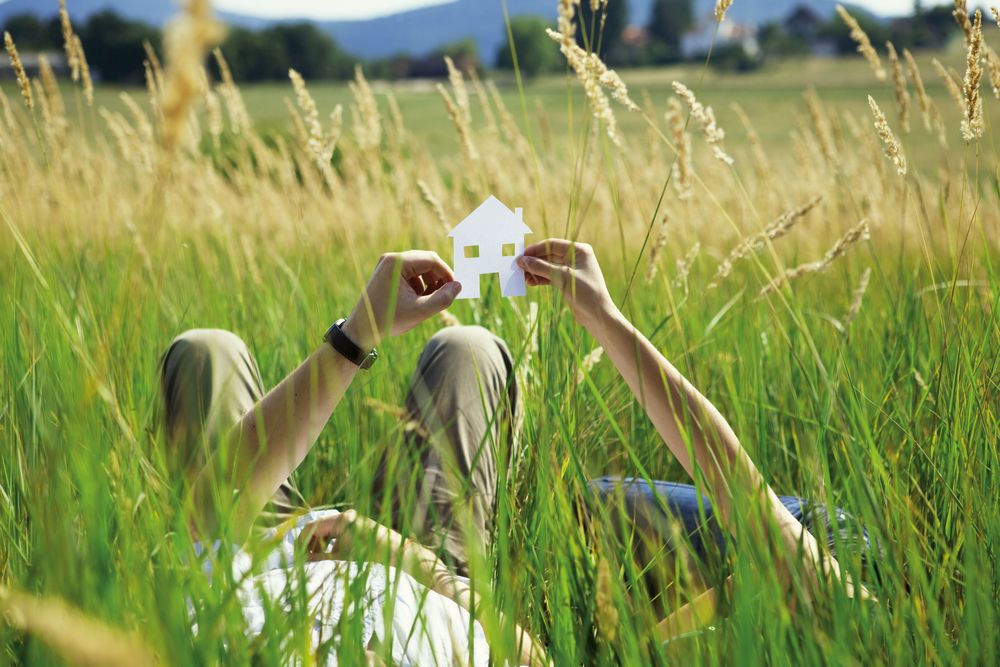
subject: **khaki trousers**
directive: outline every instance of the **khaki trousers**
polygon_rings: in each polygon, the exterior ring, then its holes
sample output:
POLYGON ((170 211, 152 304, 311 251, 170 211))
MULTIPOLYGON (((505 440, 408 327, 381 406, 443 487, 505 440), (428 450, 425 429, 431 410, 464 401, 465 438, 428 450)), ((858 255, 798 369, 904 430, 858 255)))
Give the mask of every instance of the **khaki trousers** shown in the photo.
MULTIPOLYGON (((432 337, 421 354, 406 401, 409 420, 402 446, 389 448, 382 456, 376 472, 372 508, 379 518, 388 518, 397 530, 417 536, 424 544, 445 554, 453 567, 462 574, 467 568, 471 548, 483 551, 490 547, 498 479, 497 461, 506 462, 513 449, 520 416, 519 400, 510 352, 505 343, 484 328, 463 326, 444 328, 432 337)), ((162 360, 161 377, 164 423, 173 474, 196 472, 209 459, 211 445, 256 404, 265 393, 257 365, 242 339, 227 331, 201 329, 184 332, 171 343, 162 360)), ((281 486, 259 522, 268 526, 307 505, 290 480, 281 486)))

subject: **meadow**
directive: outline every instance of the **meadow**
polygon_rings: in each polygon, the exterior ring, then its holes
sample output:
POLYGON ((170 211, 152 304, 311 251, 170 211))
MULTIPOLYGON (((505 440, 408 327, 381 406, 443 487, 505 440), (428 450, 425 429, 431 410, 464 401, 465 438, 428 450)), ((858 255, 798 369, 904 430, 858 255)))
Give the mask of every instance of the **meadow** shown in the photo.
MULTIPOLYGON (((92 106, 79 85, 34 84, 30 111, 15 83, 0 83, 0 608, 0 664, 59 665, 59 641, 41 641, 48 623, 68 646, 102 655, 93 664, 139 664, 151 653, 163 664, 278 664, 289 653, 313 665, 305 606, 269 619, 268 633, 253 641, 242 636, 238 605, 223 585, 209 586, 186 561, 191 539, 157 425, 158 361, 170 339, 189 327, 221 327, 243 336, 272 387, 318 344, 328 324, 351 309, 380 253, 418 246, 451 257, 446 232, 489 194, 523 210, 534 240, 561 235, 594 245, 618 305, 721 410, 776 491, 819 499, 856 514, 885 549, 875 578, 848 554, 841 559, 847 572, 870 583, 878 602, 853 600, 835 583, 813 601, 794 603, 782 589, 770 545, 744 540, 728 549, 726 568, 706 574, 713 584, 735 575, 725 619, 687 637, 661 643, 654 630, 664 611, 684 603, 696 589, 680 558, 675 582, 652 604, 629 552, 628 536, 603 525, 585 530, 572 510, 590 477, 609 474, 687 481, 615 371, 554 295, 539 290, 522 299, 502 300, 496 290, 381 346, 381 361, 353 385, 295 479, 310 502, 370 509, 374 466, 382 449, 401 447, 404 391, 422 345, 437 327, 460 323, 487 325, 510 342, 527 407, 521 447, 500 479, 495 547, 486 557, 487 607, 517 619, 541 638, 555 664, 996 664, 999 658, 1000 270, 1000 98, 983 79, 984 133, 964 141, 961 111, 923 54, 917 62, 942 124, 924 123, 911 73, 906 73, 910 132, 903 131, 891 76, 880 82, 862 59, 792 62, 741 78, 689 67, 623 73, 638 112, 615 106, 620 146, 595 119, 573 72, 518 86, 510 79, 495 89, 457 75, 439 92, 357 80, 350 86, 240 86, 225 79, 195 88, 176 112, 170 60, 148 90, 97 89, 92 106), (726 138, 710 146, 688 105, 671 101, 675 78, 716 111, 726 138), (905 171, 886 156, 866 95, 875 98, 908 160, 905 171), (190 595, 203 600, 193 636, 186 603, 190 595), (713 146, 732 156, 732 166, 715 157, 713 146)), ((347 665, 365 663, 348 620, 341 641, 323 646, 347 665)), ((499 664, 513 649, 513 632, 482 612, 499 664)), ((964 76, 965 48, 936 56, 964 76)), ((984 20, 987 42, 997 45, 1000 29, 984 20)))

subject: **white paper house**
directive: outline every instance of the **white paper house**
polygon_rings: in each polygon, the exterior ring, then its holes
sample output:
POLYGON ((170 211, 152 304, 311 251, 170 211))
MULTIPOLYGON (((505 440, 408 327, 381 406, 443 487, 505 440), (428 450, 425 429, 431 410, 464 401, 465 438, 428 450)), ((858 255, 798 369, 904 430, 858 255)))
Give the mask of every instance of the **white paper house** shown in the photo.
POLYGON ((521 207, 511 211, 492 195, 448 233, 454 243, 454 270, 456 278, 463 286, 458 298, 480 298, 480 275, 499 274, 501 292, 504 297, 524 296, 526 292, 524 273, 515 263, 515 258, 524 251, 524 236, 533 232, 524 223, 521 207))

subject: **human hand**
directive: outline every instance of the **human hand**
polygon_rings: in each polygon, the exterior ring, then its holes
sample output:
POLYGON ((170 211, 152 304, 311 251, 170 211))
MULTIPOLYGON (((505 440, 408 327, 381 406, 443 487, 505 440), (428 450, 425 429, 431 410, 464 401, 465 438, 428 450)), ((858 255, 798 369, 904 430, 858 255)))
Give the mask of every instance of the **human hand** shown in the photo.
POLYGON ((336 512, 306 524, 298 539, 305 542, 311 559, 317 560, 328 559, 341 560, 349 558, 351 551, 355 544, 362 544, 372 556, 380 558, 387 555, 392 556, 401 553, 405 541, 402 535, 371 519, 360 515, 354 509, 341 512, 336 512))
POLYGON ((341 329, 356 344, 364 350, 372 349, 382 338, 403 333, 450 306, 461 290, 461 284, 454 280, 452 269, 435 253, 430 251, 412 250, 399 253, 387 253, 381 257, 362 296, 341 329))
POLYGON ((526 285, 531 286, 553 285, 559 288, 571 309, 577 322, 589 330, 598 325, 606 314, 614 312, 616 308, 610 296, 593 248, 587 244, 558 239, 549 239, 526 247, 522 256, 517 258, 517 265, 525 271, 526 285))

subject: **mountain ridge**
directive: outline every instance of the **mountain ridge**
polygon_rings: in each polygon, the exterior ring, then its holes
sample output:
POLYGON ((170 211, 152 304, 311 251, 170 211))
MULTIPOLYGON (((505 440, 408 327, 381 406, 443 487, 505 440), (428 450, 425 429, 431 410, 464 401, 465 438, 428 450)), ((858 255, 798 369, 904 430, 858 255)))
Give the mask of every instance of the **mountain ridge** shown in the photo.
MULTIPOLYGON (((450 3, 418 8, 377 18, 345 21, 314 21, 317 25, 333 36, 344 50, 360 58, 381 58, 399 54, 424 55, 445 44, 468 38, 475 40, 482 61, 492 62, 498 49, 506 43, 501 0, 456 0, 450 3)), ((124 17, 162 27, 178 12, 176 2, 149 2, 145 0, 71 0, 67 3, 72 20, 80 21, 104 9, 112 9, 124 17)), ((728 12, 727 17, 738 22, 758 25, 764 22, 783 19, 796 6, 808 6, 823 16, 833 15, 835 4, 833 0, 739 0, 728 12)), ((44 18, 58 13, 58 0, 9 0, 0 4, 0 24, 16 14, 31 13, 44 18)), ((553 0, 506 0, 509 16, 532 14, 555 20, 557 3, 553 0)), ((227 12, 218 12, 220 19, 231 25, 256 29, 275 23, 311 20, 292 17, 274 20, 227 12)), ((648 21, 654 0, 629 0, 630 24, 645 25, 648 21)), ((712 14, 716 0, 695 0, 696 20, 707 20, 712 14)))

